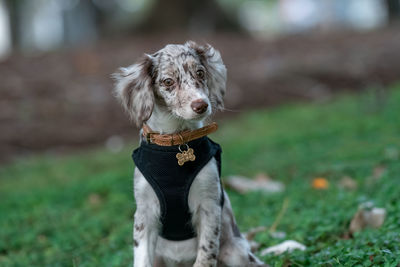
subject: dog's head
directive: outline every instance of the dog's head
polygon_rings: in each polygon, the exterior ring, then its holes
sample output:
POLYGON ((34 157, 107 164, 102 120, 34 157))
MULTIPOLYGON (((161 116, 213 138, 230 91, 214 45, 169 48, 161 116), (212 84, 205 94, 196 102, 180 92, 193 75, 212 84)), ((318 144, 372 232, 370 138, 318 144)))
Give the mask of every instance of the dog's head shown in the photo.
POLYGON ((116 95, 120 100, 134 122, 140 127, 142 123, 149 119, 155 105, 168 110, 170 114, 180 119, 187 120, 202 120, 208 116, 217 109, 223 109, 223 97, 225 92, 226 76, 226 70, 219 52, 209 45, 200 46, 191 41, 181 45, 168 45, 152 55, 145 55, 141 61, 129 67, 121 69, 113 75, 116 82, 115 89, 116 95))

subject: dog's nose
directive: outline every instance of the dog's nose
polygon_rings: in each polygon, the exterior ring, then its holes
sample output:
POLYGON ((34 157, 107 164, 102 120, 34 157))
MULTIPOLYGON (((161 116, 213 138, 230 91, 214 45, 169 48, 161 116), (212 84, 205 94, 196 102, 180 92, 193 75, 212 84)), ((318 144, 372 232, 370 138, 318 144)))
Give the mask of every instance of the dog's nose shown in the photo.
POLYGON ((197 99, 191 103, 191 107, 196 113, 200 114, 204 113, 207 109, 208 108, 208 104, 203 100, 201 99, 197 99))

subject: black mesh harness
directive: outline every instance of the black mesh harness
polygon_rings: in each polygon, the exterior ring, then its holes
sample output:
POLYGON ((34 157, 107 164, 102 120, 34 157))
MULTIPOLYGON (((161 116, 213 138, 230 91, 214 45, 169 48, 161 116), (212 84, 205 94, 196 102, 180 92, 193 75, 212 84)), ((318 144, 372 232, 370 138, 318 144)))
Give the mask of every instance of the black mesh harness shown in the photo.
MULTIPOLYGON (((191 215, 188 204, 188 199, 189 191, 193 181, 202 168, 214 157, 216 160, 220 178, 221 172, 221 147, 206 136, 189 142, 188 146, 193 149, 196 157, 195 161, 186 162, 183 166, 178 166, 176 155, 179 151, 179 146, 161 146, 154 144, 150 144, 142 140, 140 147, 135 150, 132 155, 134 162, 154 190, 159 200, 161 212, 160 218, 162 226, 160 235, 165 239, 177 241, 189 239, 196 236, 191 220, 191 215)), ((224 197, 222 192, 220 203, 222 208, 224 201, 224 197)))

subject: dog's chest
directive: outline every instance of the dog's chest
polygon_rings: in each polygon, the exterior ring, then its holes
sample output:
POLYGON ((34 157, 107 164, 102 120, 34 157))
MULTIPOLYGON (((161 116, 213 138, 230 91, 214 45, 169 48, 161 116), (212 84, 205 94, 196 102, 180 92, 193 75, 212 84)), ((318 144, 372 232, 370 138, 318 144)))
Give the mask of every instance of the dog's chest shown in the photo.
POLYGON ((178 146, 171 146, 165 147, 146 143, 142 143, 140 147, 133 152, 133 159, 136 165, 155 192, 159 201, 160 205, 162 229, 160 235, 166 239, 175 241, 188 239, 195 236, 191 221, 192 216, 189 209, 188 200, 189 192, 192 184, 197 175, 210 160, 215 157, 217 161, 217 165, 220 166, 220 156, 221 150, 219 146, 206 137, 191 141, 188 145, 196 151, 196 160, 187 162, 183 165, 179 165, 177 161, 176 154, 180 152, 178 146))

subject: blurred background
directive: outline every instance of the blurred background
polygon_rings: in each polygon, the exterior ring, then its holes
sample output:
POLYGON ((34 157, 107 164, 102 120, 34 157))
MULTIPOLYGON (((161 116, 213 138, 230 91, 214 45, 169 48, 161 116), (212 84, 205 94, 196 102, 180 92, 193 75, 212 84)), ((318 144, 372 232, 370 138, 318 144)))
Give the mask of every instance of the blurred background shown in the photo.
POLYGON ((221 129, 211 136, 224 148, 222 176, 241 231, 251 233, 254 227, 262 226, 261 233, 248 235, 256 252, 272 266, 400 266, 400 194, 398 186, 400 167, 400 0, 0 0, 0 266, 132 266, 132 235, 134 204, 131 175, 134 167, 130 156, 139 134, 112 94, 113 82, 110 75, 120 67, 130 65, 145 53, 152 53, 171 43, 182 43, 188 40, 211 44, 220 51, 228 71, 226 110, 215 115, 221 129), (285 240, 296 240, 308 249, 278 256, 262 253, 266 249, 285 240), (379 210, 379 223, 372 225, 372 212, 379 210), (371 226, 378 229, 363 229, 371 226))
POLYGON ((379 100, 385 93, 385 87, 399 80, 400 66, 400 0, 150 0, 0 0, 0 164, 17 157, 39 152, 58 153, 100 144, 114 151, 118 151, 138 134, 112 95, 112 81, 109 75, 119 67, 130 65, 145 52, 151 53, 170 43, 181 43, 189 39, 202 43, 208 42, 220 50, 228 70, 228 92, 226 98, 226 107, 234 112, 224 112, 221 117, 232 116, 246 109, 276 105, 289 101, 325 101, 337 92, 373 90, 379 100))

